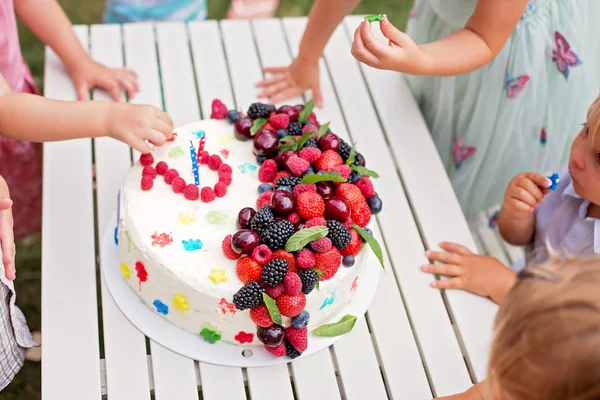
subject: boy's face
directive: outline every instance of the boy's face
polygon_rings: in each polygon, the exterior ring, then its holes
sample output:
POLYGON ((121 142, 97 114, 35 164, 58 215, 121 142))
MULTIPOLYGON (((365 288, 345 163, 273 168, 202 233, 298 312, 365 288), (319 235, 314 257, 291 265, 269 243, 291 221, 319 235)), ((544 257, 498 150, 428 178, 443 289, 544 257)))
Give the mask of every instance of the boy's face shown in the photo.
POLYGON ((569 170, 576 193, 585 200, 600 206, 600 104, 598 104, 595 111, 590 111, 586 122, 572 144, 569 165, 569 170))

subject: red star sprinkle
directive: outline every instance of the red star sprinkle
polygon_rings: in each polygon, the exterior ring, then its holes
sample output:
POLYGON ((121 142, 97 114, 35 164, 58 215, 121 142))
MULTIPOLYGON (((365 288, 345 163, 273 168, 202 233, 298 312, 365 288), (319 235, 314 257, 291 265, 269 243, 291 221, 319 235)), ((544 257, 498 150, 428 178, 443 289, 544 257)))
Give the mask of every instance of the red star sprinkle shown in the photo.
POLYGON ((229 302, 224 298, 222 298, 219 303, 219 306, 220 310, 224 315, 229 314, 233 315, 236 313, 236 309, 235 304, 229 302))
POLYGON ((220 152, 224 158, 228 158, 229 154, 229 151, 226 149, 221 150, 220 152))
POLYGON ((251 343, 253 340, 254 336, 252 333, 248 333, 241 331, 233 338, 241 344, 246 343, 251 343))
POLYGON ((162 233, 158 234, 159 233, 155 233, 151 236, 153 240, 152 245, 153 246, 157 246, 164 247, 169 244, 173 242, 173 239, 171 234, 162 233))
POLYGON ((172 137, 169 139, 167 139, 167 142, 172 142, 176 139, 177 135, 177 133, 173 133, 172 137))
POLYGON ((358 275, 354 280, 351 286, 350 292, 355 292, 357 288, 358 275))
POLYGON ((135 263, 135 269, 137 273, 137 276, 139 280, 139 291, 141 291, 141 283, 147 281, 148 275, 144 265, 140 262, 139 261, 135 263))

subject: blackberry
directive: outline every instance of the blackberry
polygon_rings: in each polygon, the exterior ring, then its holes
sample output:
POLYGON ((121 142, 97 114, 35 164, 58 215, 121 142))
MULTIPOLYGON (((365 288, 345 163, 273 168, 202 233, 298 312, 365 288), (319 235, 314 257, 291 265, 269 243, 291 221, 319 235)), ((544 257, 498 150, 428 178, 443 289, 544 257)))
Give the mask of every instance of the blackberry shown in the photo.
POLYGON ((310 120, 306 120, 304 123, 304 126, 309 125, 317 125, 313 122, 315 121, 310 120))
POLYGON ((365 160, 362 154, 356 152, 353 164, 359 166, 365 166, 365 160))
POLYGON ((302 135, 302 123, 298 122, 290 122, 287 128, 288 134, 294 136, 298 135, 302 135))
POLYGON ((318 145, 316 140, 312 138, 310 138, 303 144, 302 148, 310 147, 314 148, 318 148, 318 145))
POLYGON ((261 275, 261 279, 267 286, 273 287, 281 283, 284 278, 288 272, 289 267, 288 262, 284 259, 279 258, 275 258, 264 266, 261 275))
POLYGON ((265 227, 261 235, 261 239, 262 243, 268 246, 272 250, 276 250, 283 249, 287 241, 295 232, 294 225, 290 221, 286 220, 281 220, 265 227))
POLYGON ((226 116, 228 121, 233 124, 240 120, 242 118, 241 117, 240 113, 236 110, 232 109, 227 111, 226 116))
POLYGON ((329 231, 327 236, 331 239, 333 246, 341 250, 348 246, 351 240, 351 235, 347 228, 343 224, 336 220, 329 220, 325 222, 329 231))
POLYGON ((250 228, 260 234, 263 232, 266 227, 274 223, 275 223, 275 218, 271 207, 267 206, 262 206, 256 213, 252 219, 250 223, 250 228))
POLYGON ((270 115, 270 113, 275 111, 275 106, 262 103, 253 103, 249 108, 247 114, 250 118, 254 119, 261 118, 268 118, 270 115))
POLYGON ((302 292, 305 294, 309 294, 316 286, 319 280, 317 273, 314 269, 299 269, 298 274, 302 283, 302 292))
POLYGON ((342 158, 345 163, 346 161, 350 155, 351 150, 351 146, 346 142, 343 139, 339 138, 339 150, 338 152, 342 158))
POLYGON ((302 178, 298 177, 290 176, 286 176, 288 177, 281 177, 276 180, 275 188, 277 191, 280 187, 284 186, 288 186, 293 190, 295 186, 301 183, 302 178))
POLYGON ((259 282, 255 281, 251 281, 245 285, 237 292, 233 296, 233 301, 236 307, 240 311, 253 308, 259 306, 263 301, 263 295, 264 289, 259 282))
POLYGON ((289 339, 284 339, 285 346, 286 350, 286 355, 292 359, 294 359, 300 356, 302 353, 300 352, 296 349, 293 346, 288 340, 289 339))

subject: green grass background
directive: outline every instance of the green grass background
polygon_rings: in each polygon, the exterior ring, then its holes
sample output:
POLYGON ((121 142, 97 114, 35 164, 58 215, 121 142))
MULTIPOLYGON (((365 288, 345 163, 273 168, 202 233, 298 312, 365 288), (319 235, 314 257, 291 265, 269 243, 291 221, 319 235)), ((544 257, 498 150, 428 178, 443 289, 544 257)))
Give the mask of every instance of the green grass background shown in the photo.
MULTIPOLYGON (((32 330, 41 330, 41 306, 40 302, 41 284, 41 240, 39 236, 17 243, 17 260, 18 278, 16 282, 18 296, 17 303, 26 315, 28 323, 32 330)), ((41 399, 41 363, 26 362, 24 367, 14 380, 4 391, 0 392, 0 400, 34 400, 41 399)), ((387 13, 391 21, 398 27, 404 27, 408 13, 412 5, 412 0, 363 0, 354 13, 361 14, 387 13)), ((59 0, 73 24, 90 24, 101 23, 104 6, 104 0, 59 0)), ((22 51, 40 88, 43 87, 44 45, 29 31, 20 24, 19 31, 22 51)), ((282 0, 276 16, 281 17, 307 15, 312 4, 312 0, 282 0)), ((228 0, 208 0, 209 14, 210 19, 223 19, 229 4, 228 0)))

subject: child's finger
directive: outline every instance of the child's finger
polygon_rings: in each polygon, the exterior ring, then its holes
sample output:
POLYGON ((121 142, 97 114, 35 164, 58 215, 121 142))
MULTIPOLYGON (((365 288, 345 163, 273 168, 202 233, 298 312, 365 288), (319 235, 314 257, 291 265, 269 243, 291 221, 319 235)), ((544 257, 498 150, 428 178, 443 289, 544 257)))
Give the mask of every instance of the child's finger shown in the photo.
POLYGON ((400 46, 401 47, 405 47, 413 43, 412 39, 405 33, 396 28, 389 20, 386 15, 384 15, 380 24, 380 29, 383 35, 392 42, 400 46))
MULTIPOLYGON (((173 129, 174 124, 171 117, 165 112, 159 109, 155 109, 156 117, 163 121, 169 126, 169 130, 172 131, 173 129)), ((169 137, 173 135, 171 131, 169 137)))
POLYGON ((436 280, 431 283, 432 288, 443 289, 463 289, 463 283, 461 279, 462 278, 456 277, 455 278, 440 280, 436 280))
MULTIPOLYGON (((372 67, 377 68, 379 64, 379 60, 372 54, 368 51, 364 45, 360 32, 361 27, 356 29, 354 36, 351 52, 354 57, 359 61, 364 63, 372 67)), ((361 26, 366 23, 362 22, 361 26)))
POLYGON ((172 126, 162 120, 158 119, 156 120, 155 120, 153 125, 152 128, 157 131, 159 135, 166 139, 167 138, 169 138, 172 133, 172 126))
POLYGON ((525 179, 518 181, 516 186, 523 189, 527 192, 533 197, 535 198, 536 202, 541 202, 544 197, 542 190, 537 184, 533 181, 529 179, 525 179))
POLYGON ((546 177, 540 174, 532 172, 528 172, 530 173, 525 173, 525 176, 528 178, 539 187, 543 189, 549 188, 551 186, 552 182, 546 177))
POLYGON ((13 229, 13 221, 12 212, 9 210, 0 211, 0 240, 3 256, 3 261, 5 269, 6 278, 12 281, 15 277, 15 270, 14 263, 15 249, 13 229))
POLYGON ((467 256, 472 254, 472 252, 466 247, 455 243, 449 242, 443 242, 438 246, 444 250, 448 252, 456 253, 460 255, 467 256))
POLYGON ((462 257, 456 253, 446 252, 437 252, 428 250, 425 254, 428 259, 432 261, 443 262, 441 263, 461 265, 462 263, 462 257))
POLYGON ((0 197, 0 210, 6 210, 10 208, 11 208, 13 203, 11 199, 6 197, 0 197))
POLYGON ((360 28, 360 35, 366 49, 378 59, 380 60, 388 55, 390 48, 380 41, 375 37, 372 31, 369 23, 363 22, 360 28))
POLYGON ((274 84, 286 79, 286 76, 283 74, 278 74, 265 79, 264 79, 256 84, 256 87, 268 87, 274 84))
POLYGON ((76 89, 79 102, 80 101, 89 100, 89 88, 87 84, 87 82, 80 82, 76 84, 76 89))
POLYGON ((138 151, 142 154, 150 153, 151 150, 149 146, 143 139, 139 137, 134 135, 130 135, 127 140, 126 143, 131 147, 138 151))
MULTIPOLYGON (((520 201, 525 203, 534 208, 537 206, 538 202, 537 198, 531 193, 526 189, 521 186, 516 186, 514 192, 511 197, 512 197, 520 201)), ((541 191, 540 194, 541 196, 541 191)))
POLYGON ((167 139, 164 133, 161 132, 155 129, 151 129, 151 131, 146 133, 143 139, 144 139, 156 146, 161 146, 165 144, 167 139))
POLYGON ((298 88, 291 87, 277 94, 269 99, 269 103, 272 104, 276 104, 278 103, 294 97, 302 93, 298 88))
POLYGON ((510 204, 513 209, 519 212, 530 212, 534 209, 533 208, 527 204, 515 198, 511 198, 510 200, 510 204))
POLYGON ((462 273, 462 268, 456 265, 452 264, 426 264, 421 267, 421 270, 424 272, 446 276, 460 276, 462 273))
POLYGON ((131 69, 126 68, 122 68, 121 71, 122 71, 130 76, 135 80, 137 80, 139 76, 137 72, 131 69))
POLYGON ((267 73, 271 73, 276 74, 285 72, 288 68, 289 67, 264 67, 263 70, 263 72, 267 73))
POLYGON ((270 97, 275 94, 278 93, 291 86, 289 82, 285 80, 283 81, 277 82, 269 86, 264 90, 260 92, 258 96, 263 98, 266 97, 270 97))

